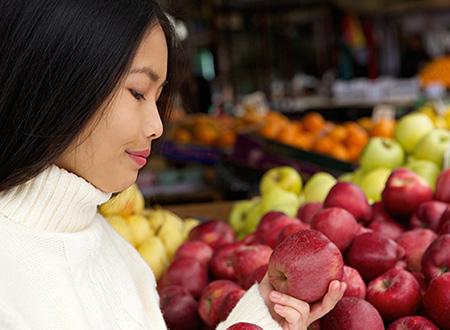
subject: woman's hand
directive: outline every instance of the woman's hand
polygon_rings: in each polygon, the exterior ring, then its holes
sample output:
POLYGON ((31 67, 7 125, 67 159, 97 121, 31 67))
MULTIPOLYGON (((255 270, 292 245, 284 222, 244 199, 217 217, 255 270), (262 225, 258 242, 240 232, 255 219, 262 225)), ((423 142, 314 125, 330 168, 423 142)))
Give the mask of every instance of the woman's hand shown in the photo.
POLYGON ((260 293, 268 306, 274 319, 278 321, 284 330, 306 330, 310 324, 319 319, 332 310, 342 297, 346 288, 345 282, 332 281, 329 286, 328 291, 321 302, 316 303, 311 306, 305 302, 284 294, 274 291, 269 282, 267 273, 259 286, 260 293))

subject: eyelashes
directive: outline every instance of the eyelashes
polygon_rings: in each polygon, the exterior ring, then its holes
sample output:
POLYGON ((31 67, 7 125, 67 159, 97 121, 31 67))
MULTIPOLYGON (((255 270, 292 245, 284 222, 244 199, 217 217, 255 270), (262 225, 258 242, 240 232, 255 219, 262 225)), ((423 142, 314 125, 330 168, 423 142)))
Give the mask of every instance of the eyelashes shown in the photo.
POLYGON ((135 90, 131 89, 129 89, 129 91, 134 98, 139 101, 141 101, 146 100, 144 95, 140 93, 135 90))

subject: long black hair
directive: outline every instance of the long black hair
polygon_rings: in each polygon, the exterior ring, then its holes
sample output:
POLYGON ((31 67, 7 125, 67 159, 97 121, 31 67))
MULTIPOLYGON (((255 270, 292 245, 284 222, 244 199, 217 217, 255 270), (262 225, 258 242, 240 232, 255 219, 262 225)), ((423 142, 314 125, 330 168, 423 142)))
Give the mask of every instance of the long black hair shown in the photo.
POLYGON ((176 41, 173 29, 167 17, 156 1, 152 0, 1 0, 0 5, 0 191, 6 190, 31 179, 57 160, 64 151, 78 136, 101 107, 113 94, 117 86, 128 70, 137 49, 146 32, 157 24, 161 24, 166 37, 169 55, 167 75, 168 83, 157 103, 163 121, 170 106, 174 82, 176 41))

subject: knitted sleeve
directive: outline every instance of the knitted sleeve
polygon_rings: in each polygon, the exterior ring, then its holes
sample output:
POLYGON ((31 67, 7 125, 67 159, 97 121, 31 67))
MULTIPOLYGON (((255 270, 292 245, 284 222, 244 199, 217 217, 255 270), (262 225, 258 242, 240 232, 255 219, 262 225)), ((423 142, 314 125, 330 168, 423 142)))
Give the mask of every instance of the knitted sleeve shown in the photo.
POLYGON ((273 319, 264 301, 259 292, 258 284, 256 284, 251 287, 241 299, 232 311, 226 320, 217 326, 216 330, 225 330, 230 326, 236 323, 245 322, 256 324, 265 330, 280 330, 282 329, 278 322, 273 319))

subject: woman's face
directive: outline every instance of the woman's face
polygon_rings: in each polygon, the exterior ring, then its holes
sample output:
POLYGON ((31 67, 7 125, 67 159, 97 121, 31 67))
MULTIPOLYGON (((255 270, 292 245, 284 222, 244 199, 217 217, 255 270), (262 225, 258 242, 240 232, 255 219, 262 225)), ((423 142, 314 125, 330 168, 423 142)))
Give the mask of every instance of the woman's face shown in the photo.
POLYGON ((91 122, 78 140, 74 142, 58 160, 57 165, 83 178, 104 192, 116 192, 121 191, 133 184, 137 178, 138 170, 143 167, 151 148, 151 142, 162 135, 163 129, 161 120, 156 103, 160 95, 166 79, 167 69, 168 53, 165 35, 159 23, 146 36, 139 47, 130 69, 121 83, 113 99, 106 106, 105 111, 101 111, 91 122), (132 155, 138 153, 142 155, 132 155))

